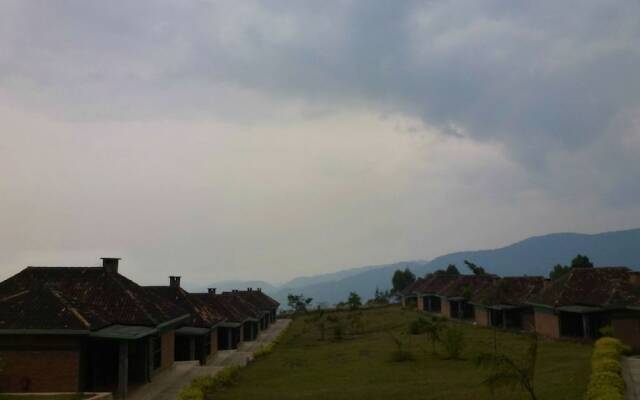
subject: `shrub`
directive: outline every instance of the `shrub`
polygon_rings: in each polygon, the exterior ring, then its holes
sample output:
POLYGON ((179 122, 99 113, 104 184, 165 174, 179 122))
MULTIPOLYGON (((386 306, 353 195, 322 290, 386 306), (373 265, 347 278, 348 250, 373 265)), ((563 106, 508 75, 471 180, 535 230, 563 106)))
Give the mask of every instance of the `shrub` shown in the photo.
POLYGON ((408 330, 409 334, 414 335, 418 335, 424 333, 427 325, 428 325, 428 321, 424 318, 420 317, 415 320, 411 321, 409 324, 408 330))
POLYGON ((402 340, 398 337, 396 337, 392 332, 388 332, 394 342, 396 346, 396 350, 393 351, 391 355, 391 361, 396 362, 401 362, 414 361, 415 357, 410 351, 404 350, 404 344, 402 340))
POLYGON ((178 398, 180 400, 203 400, 208 395, 226 386, 232 385, 241 367, 239 366, 231 366, 223 369, 217 374, 213 376, 204 376, 193 379, 190 385, 183 388, 178 398))
POLYGON ((587 400, 622 400, 624 397, 625 385, 621 373, 620 356, 624 353, 629 351, 628 347, 624 345, 617 339, 609 337, 604 337, 595 342, 594 351, 592 357, 592 370, 590 379, 587 390, 587 400))
POLYGON ((599 329, 599 332, 602 337, 612 337, 613 335, 613 330, 611 325, 607 325, 599 329))
POLYGON ((466 343, 465 342, 464 332, 460 327, 451 326, 446 329, 442 338, 442 344, 444 348, 448 358, 453 359, 460 359, 460 356, 464 349, 466 343))

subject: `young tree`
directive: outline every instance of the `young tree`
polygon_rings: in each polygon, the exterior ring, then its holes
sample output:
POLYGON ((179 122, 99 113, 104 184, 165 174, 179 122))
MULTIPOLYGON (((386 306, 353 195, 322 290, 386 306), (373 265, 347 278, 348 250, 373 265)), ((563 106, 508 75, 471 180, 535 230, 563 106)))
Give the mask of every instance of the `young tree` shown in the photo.
POLYGON ((549 274, 549 278, 553 280, 558 278, 563 275, 569 272, 570 268, 567 266, 563 266, 560 264, 556 264, 550 272, 549 274))
POLYGON ((349 308, 353 310, 358 308, 362 305, 361 301, 361 297, 356 293, 351 291, 347 300, 347 305, 348 303, 349 308))
POLYGON ((293 295, 295 294, 288 294, 287 298, 288 306, 296 312, 303 312, 303 313, 307 311, 307 307, 310 305, 313 300, 312 298, 308 298, 301 294, 293 295))
POLYGON ((445 272, 445 273, 453 275, 460 275, 460 273, 455 264, 449 264, 446 269, 445 272))
POLYGON ((484 268, 473 263, 467 260, 464 260, 464 264, 471 270, 474 275, 485 275, 487 274, 484 268))
POLYGON ((416 278, 414 274, 407 268, 404 270, 396 270, 392 278, 393 293, 398 293, 411 284, 415 282, 416 278))
POLYGON ((571 264, 571 268, 593 268, 594 266, 593 264, 586 255, 583 255, 579 254, 572 260, 571 264))
POLYGON ((519 388, 526 391, 532 400, 537 400, 534 389, 534 378, 537 355, 538 340, 537 335, 533 334, 526 356, 523 362, 519 363, 512 358, 504 354, 496 353, 480 353, 474 360, 477 367, 489 369, 491 373, 483 382, 492 392, 499 387, 507 387, 512 389, 519 388))

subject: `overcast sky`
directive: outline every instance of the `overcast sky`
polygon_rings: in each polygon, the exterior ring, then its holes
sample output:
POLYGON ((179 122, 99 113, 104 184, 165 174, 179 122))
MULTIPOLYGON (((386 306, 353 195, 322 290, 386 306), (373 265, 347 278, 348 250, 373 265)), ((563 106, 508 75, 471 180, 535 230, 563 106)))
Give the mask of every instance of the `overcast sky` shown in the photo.
POLYGON ((228 279, 261 279, 277 283, 296 276, 409 259, 427 259, 450 251, 502 246, 532 235, 561 231, 595 232, 640 227, 640 2, 634 0, 518 1, 159 1, 54 1, 2 0, 0 10, 0 279, 28 265, 93 265, 102 255, 123 257, 122 273, 143 283, 163 283, 169 274, 182 274, 184 281, 203 283, 228 279))

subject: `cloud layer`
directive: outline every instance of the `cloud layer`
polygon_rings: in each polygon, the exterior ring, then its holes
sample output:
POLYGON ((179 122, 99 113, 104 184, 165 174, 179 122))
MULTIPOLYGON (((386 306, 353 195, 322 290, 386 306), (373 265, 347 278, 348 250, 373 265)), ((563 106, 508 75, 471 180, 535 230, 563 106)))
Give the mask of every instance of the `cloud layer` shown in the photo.
MULTIPOLYGON (((522 236, 553 230, 601 230, 638 224, 640 129, 640 3, 584 1, 515 3, 495 1, 317 2, 172 2, 59 2, 5 1, 0 12, 0 112, 9 129, 0 154, 6 175, 0 207, 13 228, 2 233, 21 253, 44 247, 60 252, 61 242, 36 232, 43 225, 53 233, 64 226, 73 248, 107 247, 119 251, 138 249, 140 262, 186 258, 193 265, 235 265, 253 276, 256 263, 278 269, 276 279, 305 272, 305 259, 314 271, 361 263, 434 256, 446 250, 510 242, 522 236), (122 236, 117 216, 140 224, 122 236), (498 219, 506 225, 492 233, 478 233, 498 219), (89 233, 93 225, 110 234, 89 233), (118 200, 113 191, 127 196, 127 201, 118 200), (207 252, 217 254, 210 263, 207 252)), ((4 265, 25 261, 26 256, 9 256, 4 265)))

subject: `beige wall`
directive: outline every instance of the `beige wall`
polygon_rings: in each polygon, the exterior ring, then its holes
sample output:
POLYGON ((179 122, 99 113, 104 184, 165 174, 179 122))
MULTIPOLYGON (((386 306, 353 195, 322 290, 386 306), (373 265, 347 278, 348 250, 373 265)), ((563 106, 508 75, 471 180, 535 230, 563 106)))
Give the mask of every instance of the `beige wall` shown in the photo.
POLYGON ((536 310, 534 313, 534 317, 535 327, 536 332, 544 336, 552 338, 560 338, 559 320, 558 315, 551 313, 547 313, 536 310))
POLYGON ((424 303, 424 297, 419 295, 417 298, 417 309, 421 311, 423 311, 425 310, 424 303))
POLYGON ((441 314, 447 317, 450 317, 450 304, 448 300, 442 299, 441 300, 441 314))
POLYGON ((161 337, 161 369, 167 368, 173 365, 175 358, 175 331, 172 330, 162 334, 161 337))
POLYGON ((483 307, 481 307, 475 306, 475 320, 478 325, 483 326, 489 326, 489 310, 483 307))

